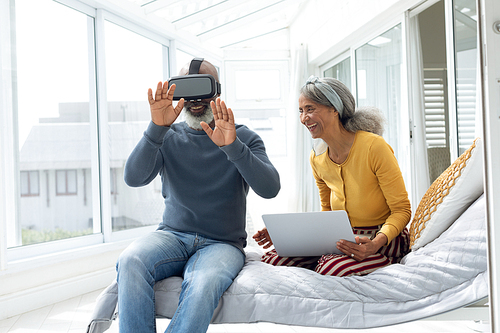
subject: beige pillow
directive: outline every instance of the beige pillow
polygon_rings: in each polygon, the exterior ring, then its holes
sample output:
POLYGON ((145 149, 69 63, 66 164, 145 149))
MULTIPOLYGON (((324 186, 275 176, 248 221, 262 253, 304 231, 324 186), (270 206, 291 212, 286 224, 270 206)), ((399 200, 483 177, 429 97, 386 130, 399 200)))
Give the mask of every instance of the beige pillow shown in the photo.
POLYGON ((483 155, 482 140, 477 138, 469 149, 465 152, 436 179, 424 195, 420 202, 410 227, 410 246, 412 250, 416 250, 437 238, 443 232, 483 193, 483 155))

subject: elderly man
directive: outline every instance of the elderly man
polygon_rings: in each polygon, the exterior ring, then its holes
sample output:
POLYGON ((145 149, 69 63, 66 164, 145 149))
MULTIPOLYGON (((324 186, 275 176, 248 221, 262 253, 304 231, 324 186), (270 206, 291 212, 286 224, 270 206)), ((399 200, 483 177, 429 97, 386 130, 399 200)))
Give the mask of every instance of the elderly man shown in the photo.
MULTIPOLYGON (((176 311, 166 332, 206 332, 215 309, 223 292, 228 288, 244 264, 245 256, 243 249, 246 245, 246 196, 250 187, 262 197, 269 198, 276 196, 280 188, 279 175, 266 154, 263 142, 258 135, 243 125, 235 125, 233 113, 217 95, 201 101, 185 101, 181 98, 174 108, 173 102, 176 85, 159 82, 155 94, 149 88, 148 95, 152 120, 141 139, 131 154, 125 166, 125 181, 130 186, 144 186, 153 180, 159 172, 162 180, 162 193, 165 203, 163 218, 156 231, 136 240, 121 254, 117 264, 118 297, 120 317, 119 324, 121 333, 156 332, 155 323, 154 283, 171 276, 183 276, 182 289, 176 311), (185 121, 174 124, 184 106, 185 121)), ((199 74, 209 74, 218 82, 217 69, 207 61, 196 59, 199 63, 199 74)), ((188 75, 187 67, 179 75, 188 75)))

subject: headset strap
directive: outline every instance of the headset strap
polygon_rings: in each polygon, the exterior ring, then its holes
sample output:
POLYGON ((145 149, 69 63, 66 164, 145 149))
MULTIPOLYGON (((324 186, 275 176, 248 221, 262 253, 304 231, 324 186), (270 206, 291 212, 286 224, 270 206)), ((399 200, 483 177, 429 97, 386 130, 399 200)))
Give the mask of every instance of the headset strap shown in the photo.
POLYGON ((202 61, 203 63, 204 58, 194 58, 191 62, 190 64, 189 71, 188 75, 194 74, 198 74, 202 61))

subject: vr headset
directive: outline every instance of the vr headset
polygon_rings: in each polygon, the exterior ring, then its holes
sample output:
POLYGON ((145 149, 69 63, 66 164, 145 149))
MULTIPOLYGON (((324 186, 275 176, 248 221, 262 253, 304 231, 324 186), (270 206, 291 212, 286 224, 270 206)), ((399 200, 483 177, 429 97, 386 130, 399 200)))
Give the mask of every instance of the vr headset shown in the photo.
POLYGON ((171 84, 176 84, 176 89, 174 93, 173 100, 179 100, 183 98, 187 101, 199 100, 212 98, 221 93, 221 84, 217 82, 213 76, 209 74, 198 74, 200 66, 204 59, 202 58, 194 58, 190 64, 188 75, 182 76, 175 76, 171 78, 168 83, 170 88, 171 84))

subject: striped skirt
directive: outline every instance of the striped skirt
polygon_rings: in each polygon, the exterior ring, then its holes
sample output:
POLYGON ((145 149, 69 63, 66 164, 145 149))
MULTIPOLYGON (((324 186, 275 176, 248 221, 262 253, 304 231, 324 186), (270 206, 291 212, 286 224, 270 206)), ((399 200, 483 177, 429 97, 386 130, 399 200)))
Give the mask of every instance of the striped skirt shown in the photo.
MULTIPOLYGON (((342 276, 365 275, 378 269, 400 261, 409 251, 409 233, 405 227, 402 233, 393 239, 387 246, 383 246, 377 253, 359 262, 349 256, 342 254, 328 254, 318 257, 281 257, 277 255, 276 250, 269 251, 263 255, 261 259, 263 262, 277 266, 290 266, 301 267, 313 270, 320 274, 325 275, 342 276)), ((375 226, 373 227, 353 227, 354 234, 364 237, 374 238, 382 226, 375 226)))

